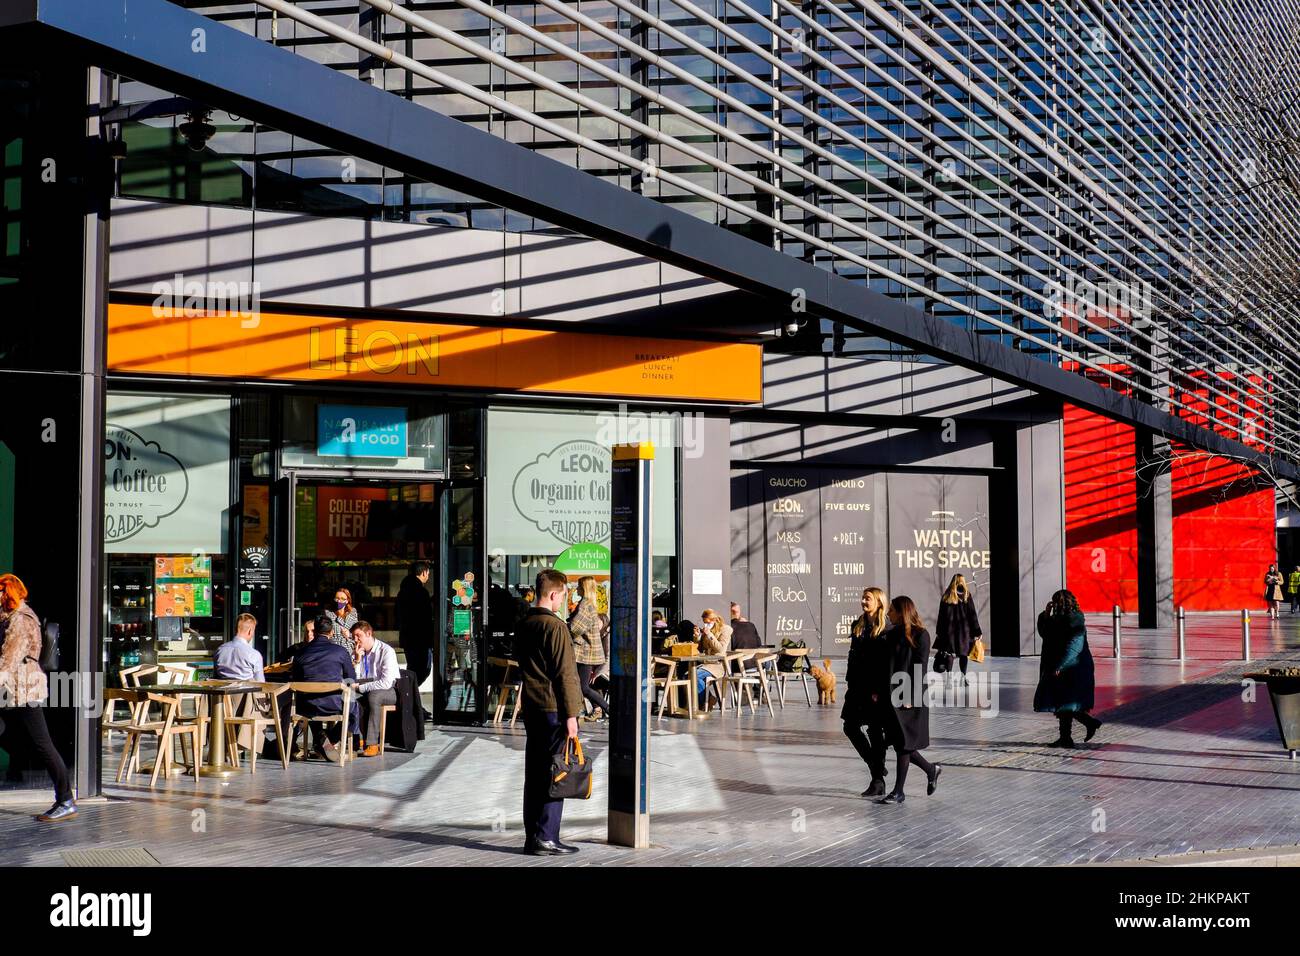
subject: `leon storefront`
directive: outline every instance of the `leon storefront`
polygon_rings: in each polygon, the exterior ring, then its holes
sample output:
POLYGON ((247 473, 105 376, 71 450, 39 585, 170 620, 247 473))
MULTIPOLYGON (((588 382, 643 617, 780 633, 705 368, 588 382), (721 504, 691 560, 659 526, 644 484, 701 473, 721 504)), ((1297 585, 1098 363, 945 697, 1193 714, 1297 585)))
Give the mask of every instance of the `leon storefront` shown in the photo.
MULTIPOLYGON (((360 617, 374 624, 381 640, 400 645, 395 598, 412 562, 427 561, 433 569, 428 588, 436 638, 425 701, 439 718, 482 720, 489 644, 489 616, 507 617, 539 565, 556 560, 598 573, 609 532, 607 485, 611 416, 655 421, 671 446, 671 415, 628 411, 626 402, 734 404, 759 400, 762 355, 758 346, 459 325, 366 315, 320 315, 263 311, 256 328, 244 328, 238 315, 184 314, 125 299, 110 304, 105 449, 105 665, 111 686, 120 668, 141 664, 184 664, 203 674, 241 612, 258 617, 258 647, 269 661, 304 636, 304 627, 346 588, 360 617)), ((656 581, 669 597, 677 580, 675 505, 678 459, 667 446, 657 467, 656 581)))

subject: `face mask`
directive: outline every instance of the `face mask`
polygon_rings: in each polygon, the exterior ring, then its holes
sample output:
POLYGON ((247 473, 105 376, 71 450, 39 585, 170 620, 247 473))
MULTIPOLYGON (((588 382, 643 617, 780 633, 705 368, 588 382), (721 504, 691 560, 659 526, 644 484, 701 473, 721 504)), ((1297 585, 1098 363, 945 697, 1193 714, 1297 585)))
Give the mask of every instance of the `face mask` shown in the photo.
POLYGON ((341 610, 347 607, 346 601, 336 601, 337 608, 341 610))

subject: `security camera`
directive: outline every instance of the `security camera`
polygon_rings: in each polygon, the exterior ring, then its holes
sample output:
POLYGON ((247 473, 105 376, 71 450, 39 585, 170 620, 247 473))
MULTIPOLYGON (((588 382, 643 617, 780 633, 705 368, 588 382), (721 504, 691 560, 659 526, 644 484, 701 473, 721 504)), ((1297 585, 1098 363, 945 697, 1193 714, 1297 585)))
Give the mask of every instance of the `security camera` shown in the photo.
POLYGON ((787 336, 793 336, 797 334, 800 327, 800 323, 796 321, 791 321, 784 326, 784 331, 787 336))
POLYGON ((202 152, 216 131, 216 127, 209 122, 210 110, 197 110, 187 113, 185 122, 181 123, 177 128, 189 148, 193 151, 202 152))

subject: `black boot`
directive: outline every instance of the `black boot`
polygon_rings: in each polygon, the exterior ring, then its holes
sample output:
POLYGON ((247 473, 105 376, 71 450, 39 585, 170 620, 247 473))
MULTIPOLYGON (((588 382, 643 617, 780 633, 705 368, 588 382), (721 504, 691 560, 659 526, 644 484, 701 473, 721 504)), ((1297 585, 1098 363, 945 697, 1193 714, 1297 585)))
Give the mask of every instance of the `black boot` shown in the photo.
POLYGON ((1086 731, 1084 740, 1086 742, 1091 740, 1097 731, 1102 725, 1102 721, 1086 713, 1080 713, 1079 718, 1080 722, 1084 724, 1086 731))
POLYGON ((868 788, 862 794, 863 797, 876 797, 885 795, 885 780, 881 777, 873 777, 868 788))
POLYGON ((1067 713, 1058 715, 1059 735, 1058 739, 1047 745, 1051 747, 1067 749, 1073 748, 1074 744, 1071 735, 1072 716, 1067 713))

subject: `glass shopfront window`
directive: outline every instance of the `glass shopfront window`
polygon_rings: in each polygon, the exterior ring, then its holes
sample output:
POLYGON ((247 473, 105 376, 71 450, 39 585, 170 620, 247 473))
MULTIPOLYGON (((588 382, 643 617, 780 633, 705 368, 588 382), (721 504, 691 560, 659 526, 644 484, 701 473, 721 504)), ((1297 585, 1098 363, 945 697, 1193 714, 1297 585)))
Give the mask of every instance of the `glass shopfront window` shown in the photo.
POLYGON ((104 518, 107 616, 104 645, 107 685, 118 686, 120 670, 137 665, 174 665, 192 668, 201 677, 210 669, 212 651, 227 637, 228 595, 226 556, 231 524, 231 401, 223 396, 110 393, 106 399, 104 518))
POLYGON ((512 628, 539 570, 551 565, 567 572, 573 585, 581 575, 591 574, 605 590, 609 575, 611 447, 628 435, 655 441, 653 480, 652 583, 656 605, 676 615, 676 450, 678 421, 670 415, 541 409, 492 408, 488 414, 487 542, 490 568, 489 612, 494 648, 488 653, 508 653, 512 628))

